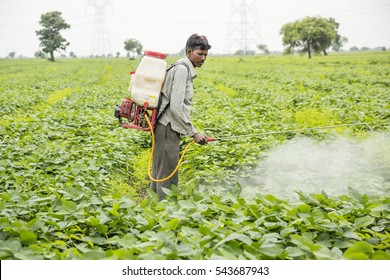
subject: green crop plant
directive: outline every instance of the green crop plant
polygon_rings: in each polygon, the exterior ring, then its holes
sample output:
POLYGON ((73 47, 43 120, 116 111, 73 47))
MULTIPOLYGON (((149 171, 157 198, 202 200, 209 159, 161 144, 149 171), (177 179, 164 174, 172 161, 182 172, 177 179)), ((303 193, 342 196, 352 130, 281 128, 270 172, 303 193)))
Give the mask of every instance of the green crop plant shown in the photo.
POLYGON ((150 155, 150 150, 146 149, 135 156, 132 162, 133 173, 132 171, 133 175, 131 179, 130 185, 133 189, 137 191, 138 195, 139 196, 143 197, 146 193, 146 189, 149 188, 150 182, 150 180, 148 176, 148 166, 150 155))
MULTIPOLYGON (((154 194, 148 190, 147 165, 151 141, 149 133, 123 129, 113 116, 114 106, 128 95, 129 71, 135 69, 139 61, 123 59, 59 59, 55 64, 33 59, 0 60, 0 191, 0 259, 54 259, 282 259, 287 260, 322 259, 390 259, 390 177, 388 161, 389 106, 390 52, 385 52, 334 54, 309 60, 298 56, 210 57, 204 67, 197 69, 198 77, 194 82, 195 90, 192 119, 196 127, 211 137, 230 137, 229 141, 214 142, 204 146, 193 145, 180 166, 179 187, 167 192, 168 200, 159 202, 154 194), (343 195, 298 191, 296 200, 286 199, 261 187, 256 181, 259 163, 264 162, 270 151, 303 135, 321 143, 337 137, 352 139, 357 143, 377 133, 383 137, 374 138, 370 155, 374 165, 364 165, 365 171, 355 176, 361 184, 360 188, 351 188, 343 195), (245 137, 269 132, 367 121, 372 131, 363 126, 338 128, 336 137, 334 130, 327 130, 245 137), (364 187, 380 189, 383 193, 365 194, 364 187)), ((368 151, 362 143, 355 147, 363 154, 368 151)), ((182 146, 192 139, 183 137, 182 146)), ((286 161, 281 154, 278 165, 286 161)), ((169 63, 177 58, 169 57, 169 63)), ((322 170, 316 170, 319 178, 322 170)))

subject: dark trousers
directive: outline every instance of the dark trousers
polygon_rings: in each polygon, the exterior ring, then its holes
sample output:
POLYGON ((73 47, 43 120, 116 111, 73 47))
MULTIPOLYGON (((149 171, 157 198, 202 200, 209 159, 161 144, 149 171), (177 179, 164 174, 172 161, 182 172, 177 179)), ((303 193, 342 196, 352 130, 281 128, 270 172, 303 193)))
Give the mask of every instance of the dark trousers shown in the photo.
MULTIPOLYGON (((180 155, 180 134, 172 130, 170 123, 166 126, 158 123, 155 129, 155 147, 153 155, 152 176, 156 179, 162 179, 167 177, 173 172, 177 165, 179 161, 180 155)), ((151 190, 157 193, 160 201, 164 199, 166 195, 162 190, 162 188, 171 189, 172 184, 178 186, 178 171, 171 178, 163 182, 156 182, 152 181, 151 186, 151 190)))

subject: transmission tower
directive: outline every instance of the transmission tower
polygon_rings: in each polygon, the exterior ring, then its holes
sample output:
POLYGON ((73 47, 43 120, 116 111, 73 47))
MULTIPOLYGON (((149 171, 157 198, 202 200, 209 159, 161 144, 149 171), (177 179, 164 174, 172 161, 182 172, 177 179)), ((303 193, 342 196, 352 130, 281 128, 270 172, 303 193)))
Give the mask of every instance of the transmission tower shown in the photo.
POLYGON ((87 5, 94 7, 95 11, 93 30, 92 34, 91 47, 91 54, 98 55, 107 54, 111 54, 111 46, 109 33, 107 24, 106 19, 105 11, 108 6, 112 6, 111 1, 107 0, 88 0, 87 5))
POLYGON ((239 50, 243 52, 243 55, 245 55, 250 51, 255 51, 262 40, 260 28, 260 23, 259 18, 257 14, 257 5, 256 0, 231 0, 231 5, 227 29, 227 33, 225 45, 226 51, 228 53, 234 52, 239 50))

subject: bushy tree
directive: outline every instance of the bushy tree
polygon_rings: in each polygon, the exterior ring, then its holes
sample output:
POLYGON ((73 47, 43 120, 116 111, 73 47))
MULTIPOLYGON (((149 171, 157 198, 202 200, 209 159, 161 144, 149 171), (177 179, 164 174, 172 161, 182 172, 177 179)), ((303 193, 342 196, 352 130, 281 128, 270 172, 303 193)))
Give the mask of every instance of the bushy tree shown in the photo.
POLYGON ((41 15, 41 19, 39 23, 44 27, 40 30, 36 31, 36 33, 40 41, 41 41, 40 46, 43 47, 43 52, 51 54, 50 55, 49 61, 54 61, 54 51, 61 50, 66 50, 66 48, 69 44, 66 39, 61 36, 60 31, 66 29, 70 28, 70 26, 61 16, 61 12, 56 11, 52 12, 49 12, 45 14, 41 15))
POLYGON ((267 55, 271 52, 267 49, 269 48, 264 44, 259 44, 257 47, 259 50, 265 52, 263 53, 267 55))
POLYGON ((134 59, 134 55, 136 52, 139 56, 141 53, 143 48, 141 44, 138 40, 134 39, 127 39, 124 43, 125 46, 124 47, 127 52, 128 52, 128 57, 130 52, 131 52, 133 56, 132 56, 134 59))
POLYGON ((354 46, 350 48, 350 51, 356 52, 354 51, 359 51, 359 48, 355 46, 354 46))
POLYGON ((40 50, 38 52, 37 50, 34 54, 35 58, 46 58, 46 57, 45 53, 40 50))
POLYGON ((10 52, 7 57, 8 58, 14 58, 16 54, 16 52, 10 52))
POLYGON ((289 54, 296 50, 301 53, 308 53, 309 58, 311 58, 313 53, 322 53, 327 56, 327 49, 332 46, 340 47, 342 42, 346 40, 346 38, 340 36, 337 32, 339 25, 332 17, 328 19, 319 17, 305 17, 307 18, 283 25, 280 32, 283 38, 283 44, 286 46, 285 53, 289 54))
POLYGON ((339 35, 338 34, 336 40, 332 42, 332 50, 336 51, 336 52, 340 51, 343 45, 348 42, 348 39, 345 37, 343 37, 339 35))

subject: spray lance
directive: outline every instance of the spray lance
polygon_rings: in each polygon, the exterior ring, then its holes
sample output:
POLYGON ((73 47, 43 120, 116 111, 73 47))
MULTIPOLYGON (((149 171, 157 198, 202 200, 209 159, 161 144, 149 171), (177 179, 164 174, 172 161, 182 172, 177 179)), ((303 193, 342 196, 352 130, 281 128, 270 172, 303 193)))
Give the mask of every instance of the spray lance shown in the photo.
MULTIPOLYGON (((205 142, 224 141, 240 141, 240 140, 252 137, 262 137, 270 135, 284 134, 291 133, 299 133, 309 131, 317 130, 332 129, 341 127, 364 126, 369 130, 372 128, 366 123, 363 122, 361 123, 342 124, 336 125, 322 126, 316 127, 291 130, 271 131, 253 134, 237 135, 230 136, 224 137, 207 137, 205 142)), ((184 149, 178 163, 176 167, 171 174, 164 178, 160 179, 153 178, 151 171, 152 161, 155 144, 153 124, 154 116, 150 117, 150 116, 147 110, 142 110, 142 118, 146 121, 147 125, 142 130, 151 131, 152 146, 149 158, 148 165, 148 175, 151 180, 155 182, 163 182, 169 180, 176 173, 184 158, 191 145, 195 143, 195 141, 191 141, 184 149)), ((140 129, 137 127, 132 126, 128 126, 121 124, 122 127, 127 128, 131 128, 140 129)), ((141 118, 141 112, 140 115, 141 118)))
POLYGON ((233 141, 238 139, 254 137, 265 136, 279 134, 297 133, 310 131, 317 130, 332 129, 342 127, 360 126, 364 126, 369 130, 371 130, 371 127, 366 123, 363 122, 361 123, 342 124, 336 125, 322 126, 309 128, 305 128, 293 130, 292 130, 270 131, 261 133, 253 134, 249 134, 223 137, 219 138, 214 138, 210 137, 206 139, 208 141, 206 142, 217 141, 233 141))
MULTIPOLYGON (((239 135, 219 138, 209 137, 206 138, 207 143, 215 141, 233 141, 238 140, 249 137, 255 137, 271 135, 277 134, 296 133, 315 130, 330 129, 341 127, 362 126, 366 126, 369 131, 372 128, 366 123, 353 123, 351 124, 343 124, 328 126, 322 126, 318 127, 306 128, 294 130, 272 131, 262 133, 254 134, 239 135)), ((184 149, 178 163, 176 167, 170 175, 165 178, 161 179, 156 179, 152 177, 151 170, 152 160, 154 148, 154 134, 153 130, 152 125, 147 115, 146 117, 152 136, 152 148, 149 159, 148 168, 148 175, 151 180, 155 182, 163 182, 170 179, 177 171, 183 160, 185 155, 190 147, 196 141, 191 141, 184 149)))

